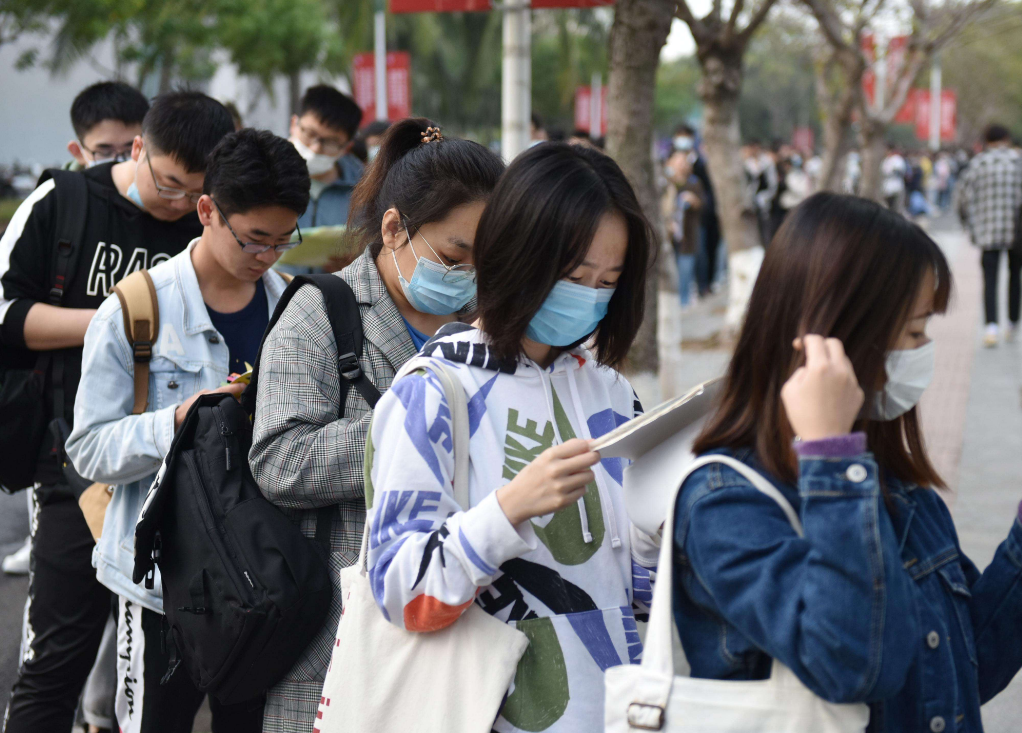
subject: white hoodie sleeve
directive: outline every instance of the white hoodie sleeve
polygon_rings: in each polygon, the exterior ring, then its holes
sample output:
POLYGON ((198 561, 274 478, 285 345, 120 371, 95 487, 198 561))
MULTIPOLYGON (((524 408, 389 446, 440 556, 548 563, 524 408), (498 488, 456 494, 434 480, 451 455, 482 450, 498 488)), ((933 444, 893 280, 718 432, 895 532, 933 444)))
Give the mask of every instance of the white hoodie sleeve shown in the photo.
POLYGON ((366 467, 366 491, 370 525, 368 568, 375 600, 386 617, 397 626, 414 631, 432 631, 451 625, 472 603, 480 587, 491 584, 502 563, 535 549, 537 541, 528 522, 518 531, 505 516, 493 492, 465 512, 452 497, 454 464, 449 407, 433 374, 414 373, 397 381, 377 404, 367 444, 366 467))

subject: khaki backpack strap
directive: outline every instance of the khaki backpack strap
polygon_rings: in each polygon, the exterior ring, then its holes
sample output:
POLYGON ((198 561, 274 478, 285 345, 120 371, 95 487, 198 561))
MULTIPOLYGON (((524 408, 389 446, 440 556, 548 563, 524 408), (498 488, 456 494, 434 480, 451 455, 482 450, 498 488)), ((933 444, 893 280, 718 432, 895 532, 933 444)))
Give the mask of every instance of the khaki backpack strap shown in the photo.
POLYGON ((132 349, 134 365, 134 399, 133 414, 140 414, 144 412, 148 401, 149 365, 152 355, 152 350, 157 340, 159 331, 159 306, 155 287, 147 270, 140 270, 129 275, 119 282, 114 288, 121 305, 126 336, 132 349))
POLYGON ((288 286, 292 281, 294 276, 290 274, 284 272, 278 271, 277 273, 285 282, 288 286))

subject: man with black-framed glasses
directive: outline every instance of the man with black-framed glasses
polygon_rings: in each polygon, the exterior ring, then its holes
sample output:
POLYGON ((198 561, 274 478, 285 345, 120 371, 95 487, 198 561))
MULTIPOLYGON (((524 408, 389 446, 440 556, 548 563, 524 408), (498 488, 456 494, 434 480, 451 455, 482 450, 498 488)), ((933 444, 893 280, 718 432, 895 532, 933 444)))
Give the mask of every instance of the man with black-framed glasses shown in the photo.
POLYGON ((306 229, 323 226, 346 225, 351 192, 363 173, 363 163, 349 152, 362 120, 362 111, 354 100, 329 85, 317 85, 307 89, 301 100, 299 114, 291 116, 290 141, 306 161, 312 182, 310 207, 300 219, 301 226, 306 229))
MULTIPOLYGON (((241 374, 255 362, 263 332, 286 283, 272 267, 283 252, 301 243, 297 222, 309 203, 309 176, 303 159, 285 139, 249 128, 227 135, 210 155, 196 207, 203 231, 182 253, 148 271, 157 296, 159 338, 151 348, 149 401, 143 414, 134 414, 134 372, 120 299, 112 295, 100 308, 85 337, 82 378, 75 406, 75 427, 67 443, 68 456, 87 480, 114 485, 95 555, 100 581, 119 597, 117 722, 122 733, 174 733, 189 729, 204 696, 183 669, 171 669, 173 652, 161 639, 167 631, 159 576, 151 588, 133 582, 135 524, 150 485, 169 450, 174 434, 200 391, 219 390, 239 394, 244 384, 225 384, 232 373, 241 374)), ((263 699, 227 706, 210 699, 214 730, 257 733, 262 727, 263 699)))
POLYGON ((149 108, 149 102, 139 90, 124 82, 110 81, 93 84, 81 91, 73 101, 70 116, 76 138, 68 142, 67 149, 74 159, 64 169, 79 170, 110 162, 121 162, 129 158, 135 137, 141 135, 142 122, 149 108))
POLYGON ((105 567, 92 564, 95 542, 77 501, 84 484, 60 458, 61 438, 72 429, 75 398, 81 374, 84 337, 90 321, 115 284, 131 272, 152 267, 182 252, 203 229, 189 195, 202 190, 208 154, 233 127, 231 115, 218 101, 195 91, 157 96, 142 121, 141 134, 132 140, 131 159, 92 166, 81 172, 55 171, 22 203, 0 241, 0 386, 22 381, 33 399, 13 405, 11 390, 0 390, 0 472, 9 477, 13 466, 23 468, 13 488, 32 486, 36 507, 32 525, 32 573, 26 605, 25 641, 18 677, 8 704, 5 733, 70 730, 83 685, 96 656, 110 611, 111 593, 102 583, 105 567), (180 200, 162 198, 156 185, 183 190, 180 200), (149 164, 138 166, 139 157, 146 157, 149 164))

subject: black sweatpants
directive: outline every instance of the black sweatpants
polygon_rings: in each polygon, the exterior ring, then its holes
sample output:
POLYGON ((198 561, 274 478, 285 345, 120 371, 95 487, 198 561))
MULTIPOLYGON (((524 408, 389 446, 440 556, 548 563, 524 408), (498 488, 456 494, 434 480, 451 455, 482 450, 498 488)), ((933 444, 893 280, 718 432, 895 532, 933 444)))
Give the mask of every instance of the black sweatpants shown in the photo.
MULTIPOLYGON (((116 706, 118 722, 122 733, 190 733, 197 712, 205 695, 195 687, 183 666, 179 666, 167 682, 161 684, 170 662, 170 647, 165 641, 170 632, 163 616, 121 596, 119 600, 118 627, 118 684, 116 706)), ((209 699, 213 733, 261 733, 265 696, 243 703, 225 706, 210 695, 209 699)))
MULTIPOLYGON (((998 323, 997 310, 997 290, 999 263, 1001 259, 1002 249, 989 249, 982 252, 981 260, 984 277, 984 294, 985 324, 998 323)), ((1008 290, 1008 311, 1009 321, 1013 324, 1018 324, 1020 317, 1020 301, 1022 301, 1022 281, 1019 276, 1022 271, 1022 254, 1011 249, 1007 250, 1008 260, 1009 285, 1008 290)))
POLYGON ((9 701, 4 726, 5 733, 69 733, 83 687, 97 655, 106 622, 111 610, 111 593, 97 581, 91 559, 94 541, 71 489, 63 484, 35 488, 35 513, 31 518, 32 546, 29 583, 21 664, 9 701))

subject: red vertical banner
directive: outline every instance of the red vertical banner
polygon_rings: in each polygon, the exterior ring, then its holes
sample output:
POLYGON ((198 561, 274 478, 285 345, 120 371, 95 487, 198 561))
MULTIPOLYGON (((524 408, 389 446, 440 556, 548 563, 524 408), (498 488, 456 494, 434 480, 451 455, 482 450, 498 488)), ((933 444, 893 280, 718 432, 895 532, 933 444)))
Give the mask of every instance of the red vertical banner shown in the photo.
POLYGON ((926 90, 910 89, 902 106, 898 111, 893 121, 896 124, 913 124, 916 120, 916 107, 919 93, 926 90))
MULTIPOLYGON (((387 118, 392 121, 403 119, 411 115, 410 53, 401 51, 386 53, 387 107, 387 118)), ((375 57, 372 52, 356 54, 353 60, 353 89, 355 101, 363 111, 362 128, 376 119, 375 78, 375 57)))
MULTIPOLYGON (((954 90, 943 90, 941 94, 940 125, 940 141, 945 142, 953 142, 957 135, 957 96, 954 90)), ((915 125, 916 137, 921 141, 929 141, 930 137, 932 113, 931 108, 931 93, 927 90, 915 90, 917 93, 915 125)))
MULTIPOLYGON (((586 131, 592 138, 591 109, 592 92, 590 86, 580 86, 576 88, 575 101, 575 118, 574 129, 580 131, 586 131)), ((601 115, 598 137, 606 136, 607 120, 607 87, 603 86, 601 90, 601 115)))
POLYGON ((942 142, 952 142, 956 140, 957 134, 957 96, 955 91, 951 90, 943 90, 941 96, 940 125, 940 137, 942 142))

